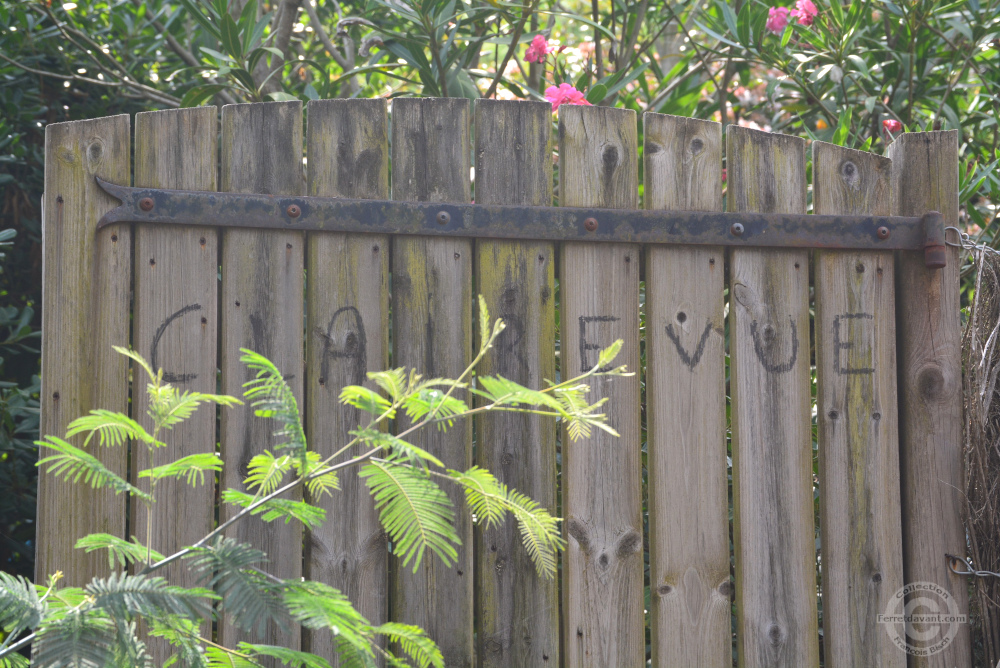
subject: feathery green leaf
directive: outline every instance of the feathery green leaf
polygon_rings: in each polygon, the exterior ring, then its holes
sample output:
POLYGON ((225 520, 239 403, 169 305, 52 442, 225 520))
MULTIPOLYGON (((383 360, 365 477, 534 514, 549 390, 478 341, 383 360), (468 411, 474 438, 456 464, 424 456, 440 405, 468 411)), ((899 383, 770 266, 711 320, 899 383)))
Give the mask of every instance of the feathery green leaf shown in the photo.
POLYGON ((426 472, 418 468, 388 460, 374 460, 359 471, 358 475, 364 479, 370 490, 380 513, 380 521, 392 539, 394 553, 401 558, 404 568, 412 558, 415 572, 418 568, 424 552, 428 547, 443 560, 446 565, 451 565, 457 558, 457 551, 454 546, 461 542, 453 526, 454 512, 452 505, 446 494, 431 480, 426 472))
MULTIPOLYGON (((325 522, 326 513, 325 509, 300 501, 289 499, 276 498, 266 502, 252 511, 251 515, 262 515, 262 519, 266 522, 270 522, 284 517, 286 524, 294 518, 312 530, 325 522)), ((232 489, 225 489, 220 496, 225 503, 247 507, 256 502, 258 498, 232 489)))
POLYGON ((185 477, 187 484, 194 486, 198 484, 205 484, 205 471, 217 472, 222 470, 223 464, 222 459, 213 453, 197 453, 154 468, 142 470, 138 474, 139 478, 150 478, 157 480, 170 477, 175 478, 185 477))
MULTIPOLYGON (((117 561, 122 569, 133 563, 145 563, 147 556, 147 547, 142 545, 134 535, 130 542, 116 536, 104 533, 98 533, 88 535, 78 540, 74 547, 78 549, 84 549, 88 553, 102 549, 107 549, 109 568, 113 570, 117 561)), ((149 550, 148 555, 155 562, 165 559, 162 554, 154 550, 149 550)))
POLYGON ((49 462, 48 472, 62 477, 67 481, 77 482, 81 480, 96 489, 110 487, 116 495, 125 492, 146 500, 153 500, 149 494, 131 484, 105 467, 97 458, 61 439, 52 435, 44 437, 48 440, 36 441, 36 445, 52 450, 57 453, 38 460, 38 467, 49 462))

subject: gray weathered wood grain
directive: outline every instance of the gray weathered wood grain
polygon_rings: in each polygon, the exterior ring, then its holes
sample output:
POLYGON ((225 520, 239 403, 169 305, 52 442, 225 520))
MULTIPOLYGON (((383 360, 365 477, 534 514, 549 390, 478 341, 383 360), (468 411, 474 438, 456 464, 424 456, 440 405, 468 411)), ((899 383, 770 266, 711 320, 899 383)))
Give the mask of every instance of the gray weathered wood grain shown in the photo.
MULTIPOLYGON (((155 369, 164 368, 164 380, 182 391, 215 393, 217 380, 218 266, 218 231, 213 227, 135 226, 133 346, 155 369)), ((139 113, 136 117, 134 186, 175 189, 216 191, 217 187, 218 112, 215 106, 139 113)), ((143 503, 132 500, 130 520, 133 534, 159 552, 169 554, 202 538, 215 527, 215 476, 206 476, 204 483, 192 488, 184 479, 162 479, 153 493, 158 500, 149 511, 143 503)), ((151 452, 144 445, 134 444, 131 460, 134 484, 149 491, 149 478, 138 479, 137 471, 198 453, 216 452, 216 408, 205 404, 187 420, 158 436, 168 446, 151 452)), ((147 416, 148 400, 145 373, 135 365, 133 369, 133 416, 149 431, 153 421, 147 416)), ((196 575, 185 564, 177 563, 164 568, 163 575, 173 584, 188 587, 198 586, 196 575)), ((149 637, 144 639, 155 662, 162 663, 174 652, 164 639, 149 637)), ((211 631, 207 621, 202 632, 211 631)))
MULTIPOLYGON (((164 368, 164 380, 182 391, 216 392, 218 260, 217 230, 210 227, 161 227, 137 224, 135 232, 135 265, 134 348, 156 368, 164 368)), ((215 191, 217 187, 217 108, 201 107, 140 113, 136 115, 135 144, 135 187, 215 191)), ((152 534, 146 536, 146 506, 133 500, 132 525, 135 536, 166 555, 200 539, 214 527, 215 481, 193 488, 183 480, 164 479, 157 484, 156 496, 162 500, 152 508, 152 534)), ((188 420, 160 436, 169 447, 155 451, 153 459, 145 447, 136 447, 132 457, 133 471, 165 464, 186 455, 215 451, 216 410, 204 405, 188 420)), ((147 415, 146 374, 136 369, 133 399, 136 419, 149 430, 153 422, 147 415)), ((184 564, 166 568, 165 576, 182 586, 196 586, 184 564)), ((148 490, 148 479, 142 479, 140 486, 148 490)))
MULTIPOLYGON (((894 645, 877 616, 884 613, 896 591, 903 586, 900 516, 893 264, 892 252, 844 251, 818 251, 815 258, 816 344, 822 543, 824 634, 824 654, 827 666, 906 666, 906 654, 894 645)), ((814 210, 817 214, 888 215, 891 203, 889 183, 891 160, 866 152, 856 151, 821 142, 812 143, 814 210)))
MULTIPOLYGON (((306 253, 308 330, 306 334, 305 378, 307 433, 311 447, 325 459, 351 440, 350 431, 366 424, 371 417, 339 402, 342 386, 367 384, 365 373, 389 368, 389 236, 317 233, 308 235, 306 253)), ((348 596, 357 610, 375 625, 388 620, 388 554, 386 540, 367 487, 354 468, 340 475, 340 490, 312 502, 326 509, 329 521, 306 535, 305 577, 334 586, 348 596)), ((311 101, 307 107, 308 195, 384 199, 389 197, 389 157, 387 104, 384 99, 311 101)), ((327 631, 306 633, 307 648, 338 665, 334 637, 327 631)), ((342 459, 360 455, 360 451, 349 451, 342 459)))
MULTIPOLYGON (((960 264, 957 249, 949 247, 946 269, 927 270, 922 253, 898 253, 896 268, 900 460, 904 582, 930 582, 945 588, 960 614, 968 614, 967 580, 950 572, 944 554, 965 555, 966 544, 962 516, 964 482, 963 459, 963 413, 959 276, 960 264)), ((946 227, 958 225, 958 169, 959 131, 902 134, 889 146, 887 154, 892 161, 892 214, 919 215, 934 209, 942 213, 946 227)), ((910 657, 910 668, 971 666, 971 638, 968 624, 958 624, 954 638, 944 650, 927 657, 910 657)), ((940 637, 934 628, 916 627, 940 637)))
MULTIPOLYGON (((130 225, 112 225, 95 235, 96 225, 101 215, 119 204, 96 185, 95 176, 120 184, 130 184, 130 122, 128 114, 99 119, 51 124, 46 127, 45 158, 45 192, 43 198, 43 279, 41 435, 64 436, 68 422, 96 408, 128 413, 128 359, 112 350, 112 345, 129 346, 129 317, 132 262, 132 235, 130 225)), ((77 540, 90 533, 101 532, 124 537, 127 499, 107 490, 94 490, 84 483, 65 482, 43 471, 38 475, 36 582, 42 583, 58 569, 65 575, 60 585, 79 586, 108 573, 106 554, 73 549, 77 540)), ((91 452, 113 472, 126 478, 127 449, 91 447, 91 452)))
MULTIPOLYGON (((222 393, 242 396, 244 383, 253 375, 240 360, 239 348, 248 348, 269 357, 281 371, 301 405, 303 389, 304 236, 299 232, 228 229, 222 235, 222 280, 220 297, 222 393)), ((298 102, 273 102, 224 106, 222 112, 221 191, 289 195, 302 194, 304 187, 302 171, 302 105, 298 102)), ((273 435, 278 423, 255 416, 250 405, 222 412, 221 431, 222 456, 226 463, 221 480, 222 488, 244 489, 242 483, 252 457, 281 443, 273 435)), ((284 579, 301 577, 302 558, 302 525, 280 521, 267 523, 254 516, 237 522, 225 535, 263 550, 268 556, 267 572, 284 579)), ((243 639, 297 649, 301 643, 299 630, 283 632, 271 623, 263 637, 247 634, 228 623, 220 625, 220 640, 230 647, 243 639)), ((222 503, 220 521, 228 519, 238 509, 222 503)))
MULTIPOLYGON (((801 250, 737 249, 730 254, 730 335, 733 459, 734 536, 736 560, 737 647, 741 667, 816 666, 819 662, 812 476, 808 252, 801 250)), ((805 142, 798 138, 727 126, 727 207, 729 211, 806 213, 805 142)))
MULTIPOLYGON (((638 376, 594 379, 588 401, 609 396, 609 424, 621 434, 619 439, 596 429, 589 438, 573 442, 563 433, 562 456, 563 512, 568 544, 563 556, 563 653, 567 666, 640 666, 644 660, 642 487, 639 389, 638 376)), ((597 362, 597 350, 621 338, 625 343, 615 363, 639 371, 639 284, 640 246, 633 244, 601 244, 567 243, 561 248, 562 378, 568 378, 590 368, 597 362)), ((560 108, 560 196, 562 205, 636 209, 638 201, 637 138, 636 116, 631 110, 566 105, 560 108)))
MULTIPOLYGON (((392 269, 393 365, 414 368, 426 377, 458 377, 472 359, 472 241, 468 239, 440 239, 421 237, 398 237, 393 240, 392 269)), ((470 202, 470 161, 471 157, 469 100, 453 98, 435 99, 398 98, 392 102, 392 198, 400 200, 470 202)), ((461 540, 457 562, 449 567, 432 555, 427 555, 416 572, 393 563, 393 619, 423 627, 440 646, 447 666, 472 666, 474 658, 473 625, 473 560, 471 519, 460 490, 450 487, 449 495, 456 507, 456 529, 461 540)), ((442 433, 433 429, 416 432, 412 442, 436 455, 448 467, 465 471, 472 463, 472 421, 465 421, 442 433)), ((397 426, 402 427, 405 420, 397 420, 397 426)))
MULTIPOLYGON (((730 666, 732 662, 730 611, 731 591, 729 546, 724 317, 724 248, 651 245, 646 248, 646 396, 650 550, 652 666, 730 666)), ((722 211, 722 131, 719 123, 646 112, 644 119, 645 205, 647 209, 722 211)))
MULTIPOLYGON (((558 580, 539 576, 522 543, 516 521, 510 517, 500 527, 476 530, 476 562, 478 663, 482 666, 554 666, 559 664, 558 580)), ((555 379, 554 243, 498 241, 482 239, 476 242, 476 284, 494 318, 503 318, 507 326, 481 364, 477 373, 502 376, 532 388, 542 388, 545 380, 555 379)), ((552 195, 551 106, 548 102, 478 100, 475 109, 476 145, 476 201, 481 204, 551 205, 552 195)), ((500 481, 528 495, 555 515, 556 509, 556 423, 550 418, 518 413, 494 413, 481 416, 477 422, 477 464, 490 470, 500 481)))

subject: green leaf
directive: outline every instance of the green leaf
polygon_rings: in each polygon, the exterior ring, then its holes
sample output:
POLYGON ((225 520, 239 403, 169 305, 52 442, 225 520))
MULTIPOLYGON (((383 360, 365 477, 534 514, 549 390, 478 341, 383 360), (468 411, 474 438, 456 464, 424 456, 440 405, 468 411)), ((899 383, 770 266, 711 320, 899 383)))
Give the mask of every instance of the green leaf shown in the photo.
POLYGON ((371 492, 380 515, 380 520, 393 542, 393 553, 401 558, 403 568, 413 559, 413 571, 417 571, 425 549, 430 548, 447 565, 451 565, 457 559, 458 553, 454 546, 461 542, 454 528, 454 510, 446 494, 420 469, 386 460, 374 460, 359 471, 358 476, 364 479, 371 492))
POLYGON ((140 441, 155 446, 164 445, 153 439, 139 423, 120 413, 101 409, 93 410, 88 414, 72 421, 67 428, 66 439, 82 433, 89 433, 84 442, 85 448, 93 437, 97 433, 99 446, 116 447, 124 445, 130 440, 140 441))
MULTIPOLYGON (((267 501, 251 511, 251 515, 261 515, 264 522, 269 522, 279 519, 284 518, 286 524, 295 519, 310 529, 314 529, 319 526, 325 521, 326 513, 325 509, 311 505, 305 502, 289 499, 275 498, 267 501)), ((243 507, 247 507, 258 501, 257 497, 232 489, 225 489, 221 495, 221 499, 226 503, 243 507)))
MULTIPOLYGON (((381 394, 363 386, 349 385, 342 389, 339 398, 340 402, 377 417, 391 408, 392 404, 381 394)), ((394 411, 390 411, 388 419, 394 418, 394 411)))
POLYGON ((605 369, 609 367, 611 363, 617 356, 623 346, 623 340, 619 339, 606 348, 600 351, 597 366, 596 364, 597 369, 605 369))
POLYGON ((244 384, 245 389, 244 395, 251 403, 257 416, 274 419, 282 427, 273 435, 285 441, 274 447, 277 452, 288 449, 291 456, 299 459, 303 468, 307 467, 306 454, 308 449, 297 401, 291 389, 275 365, 265 357, 248 349, 243 348, 241 359, 256 374, 253 379, 244 384))
MULTIPOLYGON (((88 553, 103 549, 108 550, 108 559, 109 569, 114 570, 116 561, 124 570, 129 564, 140 563, 145 563, 147 558, 147 547, 142 545, 134 535, 130 542, 119 537, 104 533, 97 533, 88 535, 79 539, 74 546, 77 549, 83 549, 88 553)), ((149 557, 154 562, 163 560, 164 556, 155 550, 148 550, 149 557)))
POLYGON ((718 4, 721 8, 723 17, 730 32, 733 36, 737 36, 738 40, 738 29, 737 16, 729 5, 729 3, 724 0, 719 0, 718 4))
POLYGON ((399 368, 391 370, 367 373, 367 377, 386 392, 393 401, 396 401, 404 395, 407 387, 407 376, 405 368, 399 368))
POLYGON ((0 628, 6 631, 8 637, 16 637, 25 631, 35 629, 46 614, 47 607, 40 599, 34 585, 24 577, 15 575, 0 571, 0 628))
POLYGON ((449 470, 448 475, 464 488, 468 505, 478 521, 489 528, 497 525, 507 512, 513 514, 519 526, 523 543, 539 574, 545 577, 555 577, 557 565, 557 554, 564 546, 557 520, 528 496, 514 490, 509 490, 506 485, 497 481, 489 471, 478 467, 474 467, 464 472, 449 470))
POLYGON ((45 436, 47 440, 35 441, 36 445, 56 452, 56 454, 40 459, 36 465, 50 464, 48 472, 57 476, 62 476, 64 480, 76 483, 82 481, 96 489, 109 488, 117 495, 126 491, 138 498, 152 501, 152 496, 131 484, 105 467, 97 458, 63 440, 53 436, 45 436))
POLYGON ((221 91, 229 87, 221 84, 202 84, 189 89, 184 95, 180 103, 181 108, 200 106, 213 97, 221 91))
POLYGON ((846 107, 841 113, 839 117, 838 126, 833 135, 832 142, 839 146, 844 146, 849 134, 851 125, 852 111, 852 107, 846 107))
POLYGON ((236 23, 228 13, 222 16, 221 35, 221 41, 224 47, 234 61, 239 62, 243 57, 242 41, 239 34, 239 29, 236 23))
POLYGON ((85 666, 101 667, 116 665, 115 659, 116 631, 115 625, 102 610, 84 609, 73 609, 50 621, 46 620, 37 632, 38 636, 33 645, 33 661, 35 665, 47 668, 79 668, 85 666))
POLYGON ((751 45, 750 41, 751 21, 750 12, 751 2, 745 1, 740 10, 737 20, 737 35, 740 42, 748 49, 751 45))
POLYGON ((189 589, 168 585, 164 578, 141 575, 133 575, 124 572, 104 578, 94 578, 84 590, 93 597, 94 607, 107 610, 113 618, 130 619, 136 616, 151 618, 166 614, 198 619, 211 616, 211 601, 218 598, 211 590, 197 588, 189 589))
POLYGON ((286 613, 281 595, 284 585, 274 582, 255 569, 266 560, 266 555, 261 551, 229 538, 219 537, 209 546, 194 548, 186 558, 192 561, 194 571, 202 582, 222 597, 221 607, 229 616, 231 622, 240 628, 250 631, 255 629, 262 634, 268 621, 273 621, 281 627, 286 625, 286 613))
POLYGON ((187 484, 194 486, 198 484, 205 484, 205 471, 217 472, 222 470, 223 460, 213 453, 199 453, 192 455, 186 456, 164 465, 140 471, 137 477, 158 480, 165 478, 175 478, 186 477, 187 484))
POLYGON ((377 634, 386 636, 393 642, 399 644, 400 648, 412 659, 418 668, 444 668, 445 664, 442 653, 437 645, 421 627, 394 622, 388 622, 374 628, 373 631, 377 634))
POLYGON ((248 475, 243 483, 251 490, 257 488, 255 493, 261 496, 266 496, 278 488, 286 474, 292 469, 292 458, 287 455, 276 457, 266 450, 261 454, 254 456, 248 464, 248 475))
POLYGON ((604 100, 608 92, 607 86, 598 82, 587 92, 586 100, 592 104, 597 104, 604 100))
POLYGON ((297 101, 300 99, 296 96, 282 91, 277 91, 268 94, 268 98, 274 101, 297 101))
POLYGON ((217 40, 221 39, 221 34, 217 26, 204 15, 192 0, 178 0, 187 13, 213 37, 217 40))
POLYGON ((330 663, 326 660, 314 654, 271 645, 253 644, 245 642, 240 642, 238 647, 240 652, 254 655, 254 657, 268 657, 276 659, 284 665, 293 668, 331 668, 330 663))
POLYGON ((368 450, 377 447, 385 449, 389 454, 394 455, 398 458, 407 458, 411 464, 416 464, 419 459, 433 464, 444 469, 444 464, 435 456, 425 450, 394 435, 371 428, 366 427, 351 431, 350 434, 357 437, 368 450))
POLYGON ((843 9, 841 4, 842 0, 831 0, 829 3, 834 24, 841 29, 844 25, 844 18, 843 9))

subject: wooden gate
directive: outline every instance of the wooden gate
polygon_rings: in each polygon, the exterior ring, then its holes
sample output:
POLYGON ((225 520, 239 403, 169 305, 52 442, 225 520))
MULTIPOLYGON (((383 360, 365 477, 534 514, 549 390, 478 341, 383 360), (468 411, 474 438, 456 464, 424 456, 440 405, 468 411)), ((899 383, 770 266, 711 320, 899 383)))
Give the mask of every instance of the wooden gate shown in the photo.
MULTIPOLYGON (((439 642, 449 666, 644 666, 648 637, 655 666, 731 666, 735 634, 739 666, 818 666, 823 645, 826 666, 905 666, 908 658, 878 620, 905 582, 935 582, 967 612, 966 585, 948 570, 944 553, 965 554, 961 509, 962 437, 958 254, 950 248, 946 269, 928 269, 914 252, 741 248, 485 239, 118 224, 95 233, 98 218, 116 204, 92 178, 145 187, 291 195, 458 202, 477 204, 551 205, 553 195, 552 111, 548 103, 409 99, 380 100, 310 101, 305 136, 300 102, 229 105, 221 111, 221 152, 215 107, 137 113, 133 146, 128 115, 49 125, 46 134, 42 434, 63 435, 68 421, 97 406, 145 418, 143 391, 130 391, 128 363, 110 345, 129 343, 183 389, 239 394, 248 372, 238 363, 238 348, 247 346, 274 359, 300 398, 312 447, 327 453, 344 440, 356 417, 337 402, 339 389, 391 364, 455 377, 472 357, 474 292, 509 324, 484 369, 530 386, 593 365, 597 348, 624 338, 620 362, 643 374, 596 384, 620 439, 599 432, 581 443, 560 439, 554 422, 522 414, 493 415, 417 442, 456 469, 479 463, 561 516, 568 543, 557 580, 539 579, 512 525, 481 531, 459 512, 460 557, 450 569, 428 558, 417 574, 394 566, 366 488, 350 476, 325 505, 330 522, 306 536, 295 524, 241 522, 231 534, 266 551, 275 575, 317 579, 344 590, 368 619, 420 623, 439 642)), ((641 199, 647 209, 722 211, 745 212, 806 213, 808 200, 806 141, 728 125, 725 172, 719 123, 647 113, 601 107, 562 106, 558 121, 558 200, 564 206, 636 209, 641 199)), ((936 208, 952 226, 958 217, 958 132, 902 134, 883 157, 818 142, 812 144, 812 200, 814 213, 919 215, 936 208)), ((195 541, 216 524, 214 487, 174 487, 154 509, 155 536, 146 537, 142 505, 42 474, 39 485, 37 576, 61 569, 73 585, 107 571, 102 558, 72 548, 87 532, 132 533, 163 551, 195 541)), ((221 418, 222 485, 238 487, 250 457, 273 444, 270 429, 248 410, 226 410, 221 418)), ((174 456, 216 449, 216 418, 206 410, 169 436, 174 456)), ((964 666, 971 664, 967 624, 943 651, 909 665, 964 666)), ((332 656, 330 641, 269 630, 266 641, 332 656)), ((114 472, 127 475, 126 451, 94 450, 114 472)), ((242 632, 222 625, 220 642, 235 643, 242 632)), ((147 466, 142 448, 132 452, 132 470, 147 466)))

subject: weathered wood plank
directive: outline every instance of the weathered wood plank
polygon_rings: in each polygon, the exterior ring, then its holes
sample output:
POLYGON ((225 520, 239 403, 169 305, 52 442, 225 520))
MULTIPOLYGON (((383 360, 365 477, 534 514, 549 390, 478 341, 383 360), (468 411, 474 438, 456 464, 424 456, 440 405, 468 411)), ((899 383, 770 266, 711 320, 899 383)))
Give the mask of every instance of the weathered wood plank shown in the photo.
MULTIPOLYGON (((216 392, 218 260, 217 230, 209 227, 168 228, 139 224, 135 231, 135 265, 134 348, 156 368, 164 368, 164 379, 182 391, 216 392)), ((140 113, 136 115, 135 144, 135 186, 141 187, 215 191, 217 187, 217 108, 203 107, 140 113)), ((215 490, 214 480, 193 489, 182 480, 165 479, 157 485, 156 495, 160 500, 148 515, 145 504, 132 502, 132 533, 166 555, 196 541, 213 529, 215 490), (151 519, 151 532, 147 537, 147 521, 151 519)), ((160 436, 169 447, 150 454, 146 448, 136 447, 132 456, 133 471, 164 464, 183 456, 216 451, 216 415, 212 407, 203 407, 188 420, 160 436)), ((133 399, 136 419, 149 430, 153 424, 147 413, 146 377, 140 372, 136 375, 133 399)), ((180 586, 196 585, 185 565, 168 566, 164 575, 180 586)), ((136 483, 148 490, 148 478, 136 483)))
MULTIPOLYGON (((739 664, 748 668, 759 666, 816 666, 819 662, 812 477, 808 253, 803 250, 770 250, 742 249, 731 252, 730 329, 734 502, 734 538, 736 553, 737 640, 739 664)), ((728 211, 806 213, 805 141, 795 137, 771 134, 730 125, 727 129, 728 211)))
MULTIPOLYGON (((304 240, 302 232, 266 231, 231 229, 222 232, 221 336, 222 393, 242 396, 244 383, 253 376, 239 360, 241 348, 249 348, 270 358, 282 372, 301 405, 303 386, 303 264, 304 240)), ((291 195, 303 193, 302 162, 302 107, 300 102, 276 102, 224 106, 222 112, 221 191, 291 195)), ((226 464, 221 479, 222 487, 242 489, 250 458, 266 450, 274 451, 276 423, 255 416, 249 405, 238 409, 221 411, 221 449, 226 464)), ((285 579, 301 577, 302 549, 302 529, 297 523, 266 523, 255 517, 242 520, 226 532, 228 536, 266 551, 269 559, 268 572, 285 579)), ((301 643, 299 630, 282 632, 272 623, 264 635, 253 640, 297 649, 301 643)), ((252 637, 228 623, 220 626, 220 640, 229 647, 252 637)), ((224 521, 235 512, 234 507, 222 504, 219 520, 224 521)))
MULTIPOLYGON (((393 240, 392 266, 393 366, 414 367, 426 377, 457 377, 472 359, 472 241, 468 239, 437 239, 422 237, 398 237, 393 240)), ((470 121, 468 100, 399 98, 392 102, 392 198, 399 200, 470 202, 470 121)), ((438 643, 448 666, 471 666, 474 658, 472 524, 460 490, 451 487, 448 493, 456 507, 456 528, 461 541, 457 562, 448 567, 429 554, 415 574, 411 568, 395 568, 393 579, 393 619, 422 626, 438 643)), ((472 421, 465 421, 442 433, 433 429, 418 432, 412 442, 436 455, 447 467, 464 470, 471 466, 472 421)))
MULTIPOLYGON (((815 259, 816 350, 823 577, 824 651, 826 666, 906 666, 906 654, 895 646, 878 619, 903 583, 900 518, 893 264, 892 252, 855 252, 817 251, 815 259)), ((891 161, 882 157, 821 142, 813 142, 814 211, 818 214, 888 215, 891 203, 889 183, 891 161)))
MULTIPOLYGON (((370 417, 340 403, 338 394, 343 386, 366 384, 365 373, 389 367, 389 237, 384 235, 315 233, 307 236, 307 309, 310 326, 307 333, 305 378, 307 433, 312 448, 326 458, 352 439, 348 432, 367 422, 370 417)), ((326 509, 329 522, 306 534, 305 576, 340 589, 373 625, 387 621, 388 593, 388 555, 385 537, 367 487, 353 469, 340 476, 340 490, 314 502, 326 509)), ((384 199, 389 197, 388 105, 384 99, 311 101, 307 106, 308 195, 384 199)), ((337 663, 333 634, 305 632, 308 650, 337 663)), ((351 451, 344 459, 361 453, 351 451)))
MULTIPOLYGON (((127 114, 92 120, 51 124, 46 127, 45 160, 45 192, 43 198, 43 282, 41 434, 62 437, 69 422, 95 408, 128 412, 128 359, 112 350, 112 345, 129 345, 132 234, 130 225, 111 226, 95 234, 98 218, 119 203, 96 186, 95 175, 115 183, 130 183, 130 120, 127 114)), ((38 481, 36 581, 42 583, 58 569, 64 573, 63 585, 81 586, 95 576, 108 574, 106 555, 73 549, 77 539, 90 533, 102 532, 124 537, 127 500, 107 490, 94 491, 85 483, 70 484, 40 471, 38 481)), ((126 477, 127 449, 94 447, 91 452, 116 474, 126 477)))
MULTIPOLYGON (((554 666, 559 664, 558 580, 540 577, 523 546, 516 523, 511 518, 499 527, 476 531, 476 561, 478 664, 484 666, 554 666)), ((476 285, 495 317, 503 318, 507 326, 479 368, 481 374, 502 376, 533 388, 542 387, 545 379, 555 379, 554 243, 481 240, 476 243, 476 285)), ((476 145, 476 201, 481 204, 550 205, 552 197, 551 104, 544 102, 478 100, 475 109, 476 145)), ((524 414, 497 413, 483 416, 477 420, 477 464, 491 470, 502 482, 532 497, 551 512, 556 513, 556 425, 552 419, 524 414)))
MULTIPOLYGON (((156 368, 164 368, 164 379, 182 391, 216 392, 217 376, 218 232, 210 227, 165 228, 152 225, 136 225, 135 233, 133 347, 156 368)), ((139 187, 216 191, 217 187, 217 152, 218 122, 216 106, 140 113, 136 115, 134 184, 139 187)), ((205 483, 193 488, 183 480, 163 479, 153 492, 158 501, 150 509, 132 498, 130 519, 133 535, 166 555, 195 542, 212 530, 215 519, 215 479, 210 475, 205 483)), ((142 445, 134 444, 131 461, 134 483, 149 492, 149 480, 136 478, 139 470, 164 464, 184 456, 216 452, 216 410, 206 405, 185 422, 159 435, 168 446, 152 453, 142 445)), ((134 368, 133 415, 145 428, 152 430, 152 420, 147 415, 146 377, 142 371, 134 368)), ((178 586, 197 586, 197 580, 185 564, 172 564, 162 574, 178 586)), ((161 664, 174 652, 162 638, 144 638, 154 660, 161 664)), ((207 621, 203 633, 211 629, 207 621)))
MULTIPOLYGON (((962 516, 964 481, 963 460, 963 424, 959 277, 960 263, 957 248, 948 248, 948 266, 941 270, 927 270, 921 253, 900 253, 896 262, 900 459, 904 582, 930 582, 946 589, 960 614, 968 614, 967 580, 949 572, 945 553, 965 555, 966 545, 962 516)), ((958 130, 903 134, 890 145, 886 154, 892 161, 892 212, 897 215, 921 215, 930 210, 941 211, 946 227, 958 225, 958 130)), ((971 640, 968 624, 957 624, 955 636, 944 650, 927 657, 910 657, 910 668, 971 666, 971 640)), ((939 628, 916 625, 917 632, 932 634, 931 643, 943 639, 939 628)))
MULTIPOLYGON (((730 608, 731 593, 729 543, 724 320, 724 250, 720 248, 649 246, 646 250, 647 371, 646 376, 647 446, 649 505, 652 666, 732 666, 730 608)), ((651 209, 722 211, 722 131, 719 123, 646 112, 644 117, 645 207, 651 209)))
MULTIPOLYGON (((563 652, 566 666, 638 666, 644 663, 643 562, 640 408, 638 376, 626 378, 596 378, 592 384, 590 400, 609 397, 609 424, 621 434, 618 439, 598 430, 575 444, 564 433, 562 446, 563 506, 568 543, 563 559, 563 652)), ((639 284, 640 246, 633 244, 597 244, 569 243, 562 246, 561 264, 562 334, 562 375, 567 378, 595 365, 598 350, 621 338, 625 343, 615 363, 639 371, 639 284)), ((636 114, 630 110, 566 105, 560 109, 560 196, 562 205, 636 209, 638 193, 636 114)))

